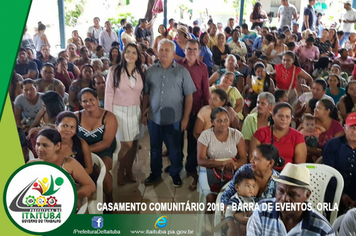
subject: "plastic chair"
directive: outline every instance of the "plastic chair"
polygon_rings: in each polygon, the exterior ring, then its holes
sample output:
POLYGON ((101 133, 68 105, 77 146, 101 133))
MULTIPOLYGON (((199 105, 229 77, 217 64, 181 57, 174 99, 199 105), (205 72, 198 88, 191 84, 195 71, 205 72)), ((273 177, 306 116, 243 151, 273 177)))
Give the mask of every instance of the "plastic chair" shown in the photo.
POLYGON ((29 161, 34 160, 36 159, 32 151, 30 149, 29 151, 29 161))
POLYGON ((345 214, 341 215, 333 222, 332 227, 334 230, 337 236, 339 231, 339 230, 344 217, 345 217, 345 214))
MULTIPOLYGON (((334 196, 333 201, 330 206, 333 207, 335 203, 339 205, 342 193, 344 186, 344 181, 342 175, 335 169, 327 165, 310 163, 304 163, 302 164, 298 164, 308 168, 310 172, 310 176, 312 191, 311 195, 308 201, 311 203, 313 208, 318 211, 322 214, 324 214, 323 210, 319 211, 316 207, 318 203, 323 203, 327 186, 333 176, 336 178, 337 182, 336 190, 334 196)), ((332 211, 331 213, 329 221, 332 225, 337 217, 337 211, 332 211)))
POLYGON ((94 194, 93 198, 89 201, 88 205, 88 209, 90 214, 103 214, 103 212, 102 211, 98 211, 97 206, 98 203, 103 203, 103 183, 106 172, 105 164, 104 163, 101 159, 100 157, 93 153, 91 153, 91 157, 92 159, 93 165, 95 164, 99 167, 100 171, 98 178, 96 182, 96 191, 94 194))
POLYGON ((83 197, 82 205, 78 212, 76 213, 79 214, 85 214, 87 212, 88 206, 88 200, 86 196, 84 199, 83 197))
MULTIPOLYGON (((203 223, 205 215, 205 212, 198 212, 197 218, 196 235, 199 236, 197 235, 201 236, 203 227, 203 223)), ((222 216, 220 209, 218 209, 215 211, 214 222, 214 236, 220 236, 221 234, 220 229, 217 233, 216 230, 217 227, 221 228, 218 226, 221 222, 221 214, 222 216)), ((203 193, 202 188, 201 190, 200 185, 198 182, 199 188, 198 187, 199 195, 199 203, 204 203, 205 208, 206 206, 206 198, 203 193)), ((230 182, 230 181, 223 186, 219 193, 217 197, 216 203, 220 205, 221 197, 224 191, 228 186, 230 182)))
MULTIPOLYGON (((215 212, 214 219, 214 230, 215 228, 214 236, 219 236, 221 235, 222 217, 222 213, 221 209, 217 209, 215 212)), ((226 183, 220 191, 217 197, 216 201, 216 205, 221 204, 221 198, 225 190, 229 185, 231 181, 230 181, 226 183)))
POLYGON ((117 143, 116 148, 113 154, 112 163, 112 168, 110 171, 111 174, 113 179, 113 191, 114 201, 116 201, 115 197, 118 196, 118 191, 117 193, 118 187, 117 179, 118 167, 118 155, 121 148, 121 144, 118 138, 118 135, 116 135, 116 139, 117 143))

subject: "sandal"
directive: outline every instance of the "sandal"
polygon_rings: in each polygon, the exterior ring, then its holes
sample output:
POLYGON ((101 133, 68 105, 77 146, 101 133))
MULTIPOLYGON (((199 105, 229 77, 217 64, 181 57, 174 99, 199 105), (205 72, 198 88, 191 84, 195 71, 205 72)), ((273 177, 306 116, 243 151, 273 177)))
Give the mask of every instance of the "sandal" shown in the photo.
POLYGON ((198 182, 194 181, 189 185, 188 190, 192 191, 192 192, 197 190, 197 183, 198 182))
POLYGON ((128 183, 136 183, 137 182, 137 178, 131 173, 132 174, 127 175, 129 174, 126 174, 126 178, 125 178, 128 183))
POLYGON ((118 171, 117 180, 118 185, 121 185, 122 186, 126 184, 125 179, 124 172, 118 171))

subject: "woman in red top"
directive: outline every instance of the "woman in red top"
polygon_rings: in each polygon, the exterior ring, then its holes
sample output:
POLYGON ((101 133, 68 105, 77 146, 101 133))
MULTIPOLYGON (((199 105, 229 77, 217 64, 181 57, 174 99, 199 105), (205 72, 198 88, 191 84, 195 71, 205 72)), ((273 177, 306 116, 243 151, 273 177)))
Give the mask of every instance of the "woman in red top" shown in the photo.
POLYGON ((282 64, 275 65, 276 77, 275 76, 276 83, 276 87, 286 91, 288 95, 288 100, 289 104, 294 105, 295 102, 297 102, 297 93, 296 89, 297 85, 297 80, 298 76, 302 77, 311 88, 313 81, 311 76, 298 66, 295 59, 295 54, 291 51, 286 51, 282 58, 282 64), (293 76, 294 73, 294 78, 293 76))
MULTIPOLYGON (((250 145, 250 157, 253 151, 258 145, 263 144, 268 144, 272 143, 272 130, 273 132, 273 143, 279 151, 281 157, 285 158, 285 165, 289 162, 294 164, 305 163, 307 155, 307 148, 305 143, 304 136, 298 131, 290 127, 290 124, 292 120, 292 107, 287 103, 283 102, 281 103, 277 103, 273 110, 272 116, 274 123, 272 126, 268 126, 260 128, 256 131, 251 140, 250 145)), ((276 171, 281 171, 284 166, 282 167, 275 167, 276 171)))

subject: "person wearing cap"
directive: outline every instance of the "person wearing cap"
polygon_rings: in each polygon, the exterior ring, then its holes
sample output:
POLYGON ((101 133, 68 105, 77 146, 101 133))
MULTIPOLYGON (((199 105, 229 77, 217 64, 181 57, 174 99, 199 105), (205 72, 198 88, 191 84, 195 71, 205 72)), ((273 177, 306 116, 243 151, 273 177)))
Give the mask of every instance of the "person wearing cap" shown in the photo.
POLYGON ((277 182, 276 196, 275 198, 263 200, 259 202, 259 207, 252 214, 247 224, 247 236, 258 236, 271 235, 276 236, 283 235, 306 235, 310 236, 329 235, 335 235, 333 228, 324 216, 310 207, 308 206, 305 211, 302 207, 298 207, 294 210, 281 209, 284 203, 286 207, 288 204, 306 204, 311 195, 310 174, 308 168, 306 167, 288 163, 281 172, 279 176, 272 176, 273 180, 277 182), (268 204, 272 205, 272 211, 268 211, 262 209, 264 204, 268 204), (277 204, 280 204, 280 210, 277 209, 277 204))
POLYGON ((183 154, 183 132, 188 127, 189 119, 193 103, 193 94, 196 90, 194 83, 188 70, 174 61, 175 43, 167 39, 162 39, 158 45, 158 51, 159 61, 150 67, 146 73, 142 110, 142 122, 145 126, 147 123, 150 136, 150 158, 151 173, 145 181, 145 185, 151 185, 158 181, 161 177, 162 169, 162 143, 163 139, 167 145, 171 165, 169 172, 175 187, 179 187, 183 184, 179 174, 182 168, 183 154))
POLYGON ((297 12, 296 7, 292 4, 289 3, 289 0, 281 0, 281 5, 278 9, 277 15, 278 19, 279 24, 280 22, 280 27, 278 28, 282 28, 282 27, 287 25, 287 26, 291 27, 291 24, 293 20, 297 20, 297 12))
POLYGON ((190 35, 188 29, 184 26, 182 25, 178 27, 177 32, 177 39, 176 39, 173 41, 175 44, 176 45, 175 50, 175 54, 174 59, 177 60, 182 60, 185 56, 184 50, 188 39, 190 39, 190 35))
POLYGON ((26 49, 21 47, 19 50, 17 60, 15 65, 15 69, 16 73, 20 74, 24 79, 29 78, 36 79, 38 76, 38 69, 37 64, 33 61, 29 59, 27 54, 26 49))
POLYGON ((109 53, 109 52, 111 48, 111 44, 114 42, 118 42, 119 40, 117 35, 115 31, 112 30, 112 27, 110 21, 106 21, 105 23, 105 27, 106 29, 101 32, 99 36, 99 45, 103 46, 105 53, 109 53))
POLYGON ((339 21, 341 24, 340 31, 341 29, 344 33, 344 35, 342 39, 340 40, 339 44, 342 48, 345 41, 348 40, 350 34, 354 32, 355 32, 354 28, 356 20, 356 10, 352 8, 352 1, 350 0, 344 0, 344 7, 345 11, 342 14, 339 20, 339 21))
POLYGON ((309 0, 309 3, 307 7, 305 7, 304 12, 303 22, 302 31, 309 29, 314 30, 315 28, 316 20, 317 20, 313 6, 315 5, 316 1, 317 0, 309 0))
POLYGON ((339 171, 343 177, 344 181, 344 186, 343 193, 341 199, 340 212, 342 213, 352 207, 356 207, 356 190, 355 186, 356 180, 356 113, 354 112, 347 116, 344 127, 345 135, 331 139, 324 146, 322 155, 323 157, 323 163, 332 167, 339 171))

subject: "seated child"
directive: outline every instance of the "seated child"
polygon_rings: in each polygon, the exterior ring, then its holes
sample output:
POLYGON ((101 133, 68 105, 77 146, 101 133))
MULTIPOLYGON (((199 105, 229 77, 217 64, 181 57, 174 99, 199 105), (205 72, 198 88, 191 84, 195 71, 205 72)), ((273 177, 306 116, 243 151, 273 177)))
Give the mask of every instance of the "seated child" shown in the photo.
MULTIPOLYGON (((303 135, 305 139, 306 145, 309 147, 317 147, 319 135, 324 132, 326 131, 325 128, 318 125, 316 125, 314 116, 313 115, 309 113, 305 113, 302 117, 302 128, 300 131, 303 135)), ((307 161, 310 162, 310 161, 314 162, 320 157, 311 155, 308 153, 307 157, 307 161)))
POLYGON ((246 225, 249 218, 253 210, 255 203, 254 196, 256 196, 258 189, 255 179, 254 175, 250 172, 241 172, 236 176, 235 181, 235 188, 237 193, 230 198, 229 203, 226 209, 225 218, 227 222, 229 229, 228 234, 229 236, 238 235, 246 235, 246 225), (252 205, 252 208, 247 205, 248 204, 252 205), (243 208, 244 205, 247 208, 243 208))

